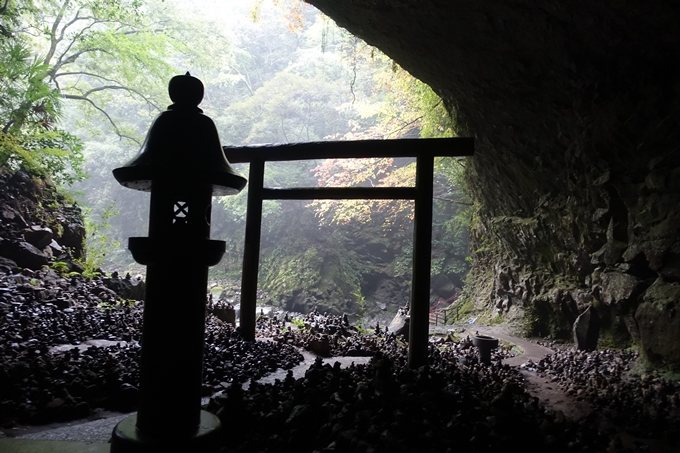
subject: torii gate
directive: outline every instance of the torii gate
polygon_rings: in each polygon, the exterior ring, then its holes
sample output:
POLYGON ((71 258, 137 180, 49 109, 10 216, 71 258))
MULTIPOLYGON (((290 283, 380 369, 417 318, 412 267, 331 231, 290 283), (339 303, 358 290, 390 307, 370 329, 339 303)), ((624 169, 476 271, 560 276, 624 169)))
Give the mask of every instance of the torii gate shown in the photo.
POLYGON ((364 199, 414 199, 414 233, 412 282, 410 300, 410 323, 408 364, 413 369, 427 364, 428 352, 430 276, 431 264, 433 179, 434 156, 472 156, 474 151, 474 140, 470 138, 439 138, 435 139, 409 139, 342 141, 224 147, 225 154, 230 163, 250 163, 244 255, 243 264, 240 315, 240 329, 245 339, 255 340, 256 296, 259 262, 262 208, 263 200, 364 199), (265 162, 339 158, 376 158, 381 157, 416 157, 416 187, 353 187, 263 188, 265 162))

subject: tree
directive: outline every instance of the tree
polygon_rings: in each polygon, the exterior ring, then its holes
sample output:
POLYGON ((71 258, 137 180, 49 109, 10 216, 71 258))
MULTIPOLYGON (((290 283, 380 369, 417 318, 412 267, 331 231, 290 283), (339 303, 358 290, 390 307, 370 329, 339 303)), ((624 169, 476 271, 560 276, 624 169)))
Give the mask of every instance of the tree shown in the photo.
POLYGON ((226 139, 233 143, 264 143, 317 141, 346 127, 348 117, 335 106, 343 102, 337 86, 318 75, 311 78, 306 78, 290 72, 282 71, 269 80, 250 97, 227 108, 226 117, 221 121, 224 126, 226 139))
POLYGON ((61 99, 57 90, 50 86, 46 79, 48 66, 32 55, 24 36, 12 30, 19 22, 20 11, 15 8, 10 8, 7 1, 0 10, 3 19, 0 29, 0 92, 4 93, 0 101, 0 164, 14 170, 23 167, 33 171, 49 175, 58 183, 69 184, 84 177, 82 170, 82 145, 76 137, 56 127, 62 108, 61 99))
MULTIPOLYGON (((355 39, 349 38, 342 47, 346 61, 360 72, 371 66, 374 84, 370 91, 364 86, 357 86, 356 109, 363 118, 375 118, 373 126, 367 128, 358 126, 340 138, 349 140, 366 139, 384 139, 404 137, 440 137, 453 136, 453 122, 439 98, 428 86, 414 78, 384 55, 355 39), (378 97, 371 93, 382 93, 378 97)), ((467 271, 467 226, 469 200, 465 194, 462 175, 464 160, 439 157, 436 161, 435 193, 433 219, 433 272, 451 272, 464 275, 467 271)), ((401 248, 405 255, 410 255, 410 239, 412 231, 413 202, 401 200, 316 200, 308 205, 314 209, 320 225, 366 225, 377 222, 382 225, 383 235, 388 236, 395 247, 401 248)), ((383 158, 354 160, 327 160, 314 169, 319 186, 411 186, 415 183, 415 169, 413 160, 383 158)), ((406 266, 400 273, 409 273, 406 266)))
MULTIPOLYGON (((338 138, 346 140, 385 139, 404 137, 432 137, 453 135, 451 121, 440 100, 427 85, 410 76, 407 72, 391 62, 386 56, 360 42, 350 39, 344 45, 343 52, 351 65, 364 67, 369 65, 374 68, 372 75, 375 83, 371 90, 362 89, 364 95, 357 97, 356 108, 361 117, 373 117, 375 121, 371 127, 357 127, 338 138), (370 93, 381 93, 380 97, 370 93)), ((412 186, 415 181, 414 160, 376 159, 346 160, 328 160, 315 169, 319 186, 412 186)), ((384 219, 384 227, 389 230, 395 226, 395 219, 399 219, 396 224, 402 226, 404 221, 412 219, 412 203, 401 200, 348 201, 340 202, 333 200, 317 200, 309 205, 314 208, 321 223, 340 224, 355 221, 366 223, 378 216, 384 219)), ((439 192, 446 190, 440 186, 439 192)))
POLYGON ((124 108, 132 99, 147 108, 146 116, 154 115, 162 109, 158 100, 164 97, 163 90, 169 76, 176 72, 167 61, 169 54, 177 49, 178 43, 172 39, 161 22, 151 20, 140 0, 35 0, 31 6, 22 11, 23 25, 19 32, 29 37, 35 55, 40 55, 41 63, 45 67, 44 82, 57 90, 64 99, 78 101, 90 112, 103 116, 118 136, 139 142, 140 131, 122 117, 129 116, 129 110, 124 108), (123 103, 118 93, 123 93, 128 98, 123 103))

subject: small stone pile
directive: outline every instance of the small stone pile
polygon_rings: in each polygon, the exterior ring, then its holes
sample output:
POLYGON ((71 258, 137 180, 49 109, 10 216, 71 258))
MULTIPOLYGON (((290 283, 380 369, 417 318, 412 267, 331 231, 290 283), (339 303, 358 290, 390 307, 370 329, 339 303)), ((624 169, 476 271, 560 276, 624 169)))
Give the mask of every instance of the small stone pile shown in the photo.
MULTIPOLYGON (((651 437, 677 448, 680 429, 680 386, 653 373, 634 377, 627 372, 637 357, 634 353, 609 351, 585 352, 562 349, 528 367, 559 384, 572 397, 590 400, 596 411, 579 422, 568 421, 561 412, 546 411, 525 389, 520 371, 501 363, 510 353, 500 347, 493 352, 491 365, 482 365, 470 338, 443 337, 429 342, 429 366, 414 370, 407 367, 407 341, 379 327, 363 334, 344 317, 313 313, 304 316, 259 317, 256 328, 259 341, 245 342, 234 327, 210 314, 206 317, 203 395, 212 396, 207 409, 219 415, 226 427, 225 449, 243 452, 451 452, 455 451, 488 452, 500 450, 572 452, 643 452, 647 444, 628 447, 621 442, 620 430, 642 437, 651 437), (291 374, 268 385, 256 381, 276 369, 292 369, 303 359, 298 348, 316 349, 312 342, 327 340, 325 356, 372 356, 370 363, 343 368, 316 361, 299 380, 291 374)), ((139 364, 143 302, 121 300, 112 288, 111 277, 86 278, 79 274, 63 275, 45 268, 35 271, 0 271, 0 424, 6 427, 18 422, 36 424, 84 418, 97 408, 119 411, 134 411, 138 396, 139 364)))
MULTIPOLYGON (((16 422, 34 424, 63 421, 85 417, 95 408, 122 411, 134 410, 137 403, 143 302, 122 300, 109 286, 119 288, 120 278, 100 276, 90 280, 79 274, 62 275, 50 269, 44 268, 37 271, 25 269, 18 273, 0 273, 0 359, 3 365, 0 371, 0 426, 10 426, 16 422)), ((243 382, 252 377, 258 378, 277 369, 291 369, 303 359, 295 347, 267 342, 246 343, 233 328, 210 315, 206 320, 206 339, 204 359, 204 395, 208 396, 235 381, 243 382)))
POLYGON ((325 313, 321 314, 314 311, 300 317, 296 317, 286 314, 282 317, 259 317, 257 327, 259 335, 265 335, 274 339, 277 343, 291 345, 309 350, 321 356, 369 356, 374 354, 378 349, 374 338, 369 335, 365 336, 360 334, 358 329, 350 324, 347 315, 338 316, 325 313))
MULTIPOLYGON (((271 338, 278 343, 291 345, 308 350, 324 357, 368 357, 384 351, 396 344, 406 345, 406 339, 401 335, 378 325, 371 329, 360 329, 350 324, 347 315, 338 316, 325 313, 321 314, 314 311, 306 315, 292 316, 288 314, 277 317, 260 316, 257 321, 257 335, 262 337, 271 338)), ((459 359, 464 362, 468 362, 472 356, 477 356, 477 351, 469 337, 464 338, 460 341, 450 334, 449 337, 432 340, 436 344, 445 344, 458 350, 459 359)), ((492 353, 493 360, 499 360, 514 356, 509 349, 497 348, 492 353)))
POLYGON ((595 411, 604 416, 618 429, 624 429, 632 435, 644 438, 648 437, 662 439, 672 445, 680 444, 680 382, 663 379, 657 373, 645 373, 637 375, 629 373, 631 367, 638 358, 637 352, 605 350, 588 352, 563 349, 542 359, 535 366, 538 375, 550 377, 570 395, 578 399, 585 399, 591 403, 595 411))
POLYGON ((281 369, 289 370, 300 363, 304 359, 301 353, 294 347, 290 345, 280 345, 270 341, 262 341, 250 342, 243 340, 239 333, 229 324, 223 322, 212 316, 208 316, 206 320, 206 341, 204 349, 204 389, 209 388, 207 395, 227 387, 232 382, 245 382, 250 379, 258 379, 274 371, 281 369))
POLYGON ((471 349, 449 341, 430 345, 429 366, 413 370, 407 366, 405 345, 390 335, 368 365, 354 365, 344 369, 317 361, 300 380, 291 375, 270 385, 251 382, 247 390, 236 384, 212 400, 207 409, 217 414, 228 429, 228 437, 225 441, 228 451, 251 452, 367 452, 540 451, 600 451, 607 441, 598 439, 595 427, 570 423, 562 416, 541 409, 536 398, 531 397, 523 388, 521 375, 516 370, 494 359, 490 366, 481 365, 471 349))

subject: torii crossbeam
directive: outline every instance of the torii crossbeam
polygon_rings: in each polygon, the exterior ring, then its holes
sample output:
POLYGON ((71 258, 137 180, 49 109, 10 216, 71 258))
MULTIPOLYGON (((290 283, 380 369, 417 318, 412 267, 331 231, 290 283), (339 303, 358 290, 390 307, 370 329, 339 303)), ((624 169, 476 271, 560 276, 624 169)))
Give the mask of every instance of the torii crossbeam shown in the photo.
POLYGON ((262 204, 264 199, 414 199, 414 242, 412 282, 410 301, 409 367, 416 368, 427 364, 428 350, 432 223, 433 177, 434 156, 472 156, 474 151, 474 140, 470 138, 438 138, 434 139, 405 139, 383 140, 341 141, 223 147, 226 156, 230 163, 250 163, 248 195, 240 312, 240 328, 245 339, 255 340, 256 296, 259 262, 262 204), (265 162, 339 158, 375 158, 380 157, 416 157, 416 187, 350 188, 263 188, 265 162))

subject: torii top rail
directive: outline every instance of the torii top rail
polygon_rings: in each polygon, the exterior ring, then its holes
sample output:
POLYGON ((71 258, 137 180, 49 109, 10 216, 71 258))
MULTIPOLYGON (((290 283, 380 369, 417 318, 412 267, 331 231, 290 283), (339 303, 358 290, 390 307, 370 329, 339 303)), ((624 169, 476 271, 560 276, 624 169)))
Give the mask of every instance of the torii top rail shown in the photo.
POLYGON ((223 147, 226 156, 230 163, 250 163, 247 209, 240 312, 240 326, 243 337, 251 340, 255 339, 256 298, 261 232, 262 202, 266 199, 274 200, 293 199, 414 199, 414 232, 412 284, 410 302, 409 367, 414 368, 427 364, 428 350, 432 223, 433 176, 434 156, 472 156, 474 149, 474 140, 470 138, 441 138, 436 139, 405 139, 320 142, 234 147, 223 147), (263 188, 265 162, 341 158, 376 158, 380 157, 416 157, 416 187, 346 187, 330 188, 322 187, 300 188, 263 188))

